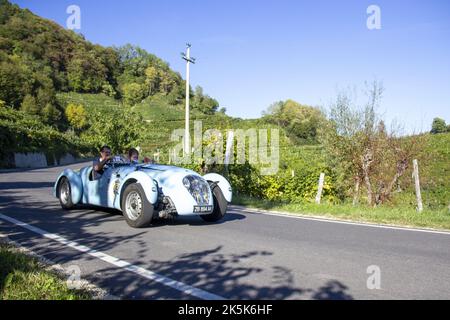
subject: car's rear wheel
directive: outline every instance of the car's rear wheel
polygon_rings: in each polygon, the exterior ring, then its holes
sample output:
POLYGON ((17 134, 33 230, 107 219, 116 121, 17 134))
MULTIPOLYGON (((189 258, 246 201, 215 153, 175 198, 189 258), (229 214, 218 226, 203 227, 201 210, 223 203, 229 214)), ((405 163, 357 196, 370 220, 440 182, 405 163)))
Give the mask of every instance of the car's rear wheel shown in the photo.
POLYGON ((204 221, 209 222, 215 222, 219 221, 224 218, 227 209, 228 203, 223 195, 222 191, 218 185, 214 183, 210 183, 211 190, 213 195, 213 199, 214 209, 212 213, 207 215, 201 215, 201 217, 204 221))
POLYGON ((154 211, 153 205, 148 201, 146 197, 143 189, 141 185, 136 183, 134 183, 127 186, 125 190, 122 199, 122 210, 125 218, 128 225, 135 228, 139 228, 147 226, 151 223, 154 211))
POLYGON ((69 181, 66 177, 62 177, 58 187, 58 191, 60 203, 62 208, 66 210, 68 210, 74 207, 71 194, 71 186, 69 181))

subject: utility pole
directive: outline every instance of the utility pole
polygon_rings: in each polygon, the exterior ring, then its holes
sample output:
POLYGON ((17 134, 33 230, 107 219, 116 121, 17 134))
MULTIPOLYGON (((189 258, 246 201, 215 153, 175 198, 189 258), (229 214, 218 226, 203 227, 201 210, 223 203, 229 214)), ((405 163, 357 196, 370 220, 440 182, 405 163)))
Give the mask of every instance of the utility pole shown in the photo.
POLYGON ((190 112, 190 83, 189 85, 190 77, 190 63, 196 64, 195 63, 195 58, 190 57, 190 52, 191 44, 188 43, 186 44, 187 48, 186 54, 184 53, 181 54, 183 59, 186 61, 186 98, 185 131, 184 151, 185 155, 187 155, 191 153, 190 146, 190 135, 189 124, 190 118, 189 120, 190 112))

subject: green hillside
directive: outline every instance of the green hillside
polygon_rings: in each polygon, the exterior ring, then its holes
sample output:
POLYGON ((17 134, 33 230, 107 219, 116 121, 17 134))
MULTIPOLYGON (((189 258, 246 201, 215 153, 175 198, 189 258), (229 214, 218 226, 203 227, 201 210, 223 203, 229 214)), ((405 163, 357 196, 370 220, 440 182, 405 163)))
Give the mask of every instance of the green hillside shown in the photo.
MULTIPOLYGON (((164 160, 168 161, 168 149, 174 144, 170 142, 171 133, 176 129, 183 129, 185 124, 185 104, 171 105, 166 95, 158 94, 146 98, 141 102, 133 106, 130 110, 139 114, 145 123, 144 137, 140 146, 144 150, 144 154, 151 155, 159 149, 161 151, 164 160)), ((191 112, 191 120, 190 124, 192 129, 194 128, 194 121, 201 121, 204 130, 211 129, 217 129, 221 130, 234 129, 265 128, 275 127, 281 130, 281 134, 283 143, 289 143, 289 139, 285 135, 284 129, 269 123, 262 119, 245 120, 243 119, 230 117, 224 113, 218 112, 211 114, 205 114, 194 108, 191 112)), ((113 110, 123 110, 124 107, 122 101, 115 99, 104 94, 71 93, 57 93, 57 100, 64 109, 68 104, 83 105, 89 115, 97 111, 106 112, 113 110)))
MULTIPOLYGON (((152 54, 136 46, 128 45, 121 47, 103 47, 89 42, 81 35, 66 29, 51 21, 40 17, 5 0, 0 0, 0 106, 1 118, 8 119, 8 123, 1 124, 0 130, 3 136, 14 136, 13 127, 23 127, 24 123, 19 123, 25 116, 34 118, 48 130, 80 136, 84 146, 89 144, 92 153, 102 144, 107 143, 113 146, 116 152, 123 152, 131 146, 141 143, 146 151, 151 152, 167 141, 166 134, 176 126, 176 120, 183 114, 182 107, 185 102, 185 83, 180 74, 172 70, 166 62, 152 54), (19 113, 23 113, 14 124, 6 109, 12 109, 19 113), (143 131, 142 126, 153 123, 156 118, 160 120, 158 127, 150 126, 143 131), (116 131, 118 137, 111 135, 112 131, 116 131), (121 136, 117 130, 125 130, 121 136), (161 125, 165 120, 169 123, 161 125), (104 126, 105 120, 109 126, 104 126)), ((215 99, 203 93, 202 87, 197 87, 190 92, 193 115, 212 116, 218 112, 219 104, 215 99)), ((13 152, 39 149, 43 145, 37 145, 32 135, 45 135, 41 128, 34 126, 30 135, 23 135, 20 146, 2 145, 2 157, 10 159, 13 152)), ((43 152, 52 153, 49 149, 45 143, 43 152)), ((75 149, 70 151, 76 154, 82 150, 75 149)))
MULTIPOLYGON (((40 116, 50 124, 63 128, 62 122, 66 120, 62 114, 63 108, 54 96, 61 92, 73 92, 95 94, 102 93, 119 100, 128 105, 134 105, 150 96, 163 95, 166 102, 171 105, 183 104, 185 97, 185 83, 180 74, 172 70, 166 62, 152 54, 136 46, 128 45, 120 47, 103 47, 89 42, 81 35, 65 29, 53 22, 35 15, 28 10, 22 9, 6 0, 0 0, 0 100, 8 106, 40 116)), ((216 100, 203 93, 202 87, 191 89, 193 108, 207 114, 212 114, 217 111, 219 104, 216 100)))

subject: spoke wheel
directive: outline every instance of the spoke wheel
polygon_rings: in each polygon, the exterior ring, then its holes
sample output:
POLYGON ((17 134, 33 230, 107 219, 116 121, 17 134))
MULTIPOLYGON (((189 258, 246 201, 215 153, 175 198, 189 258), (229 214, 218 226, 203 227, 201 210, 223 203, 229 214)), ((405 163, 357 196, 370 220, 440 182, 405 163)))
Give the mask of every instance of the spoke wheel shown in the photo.
POLYGON ((128 216, 133 221, 137 220, 142 213, 143 206, 142 201, 140 194, 137 191, 133 191, 128 194, 126 199, 126 203, 125 212, 128 216))
POLYGON ((58 191, 60 203, 62 208, 67 210, 73 208, 74 206, 72 199, 71 192, 71 186, 69 180, 65 177, 63 177, 60 182, 58 191))
POLYGON ((132 227, 137 228, 145 227, 149 225, 153 217, 154 209, 153 205, 148 201, 144 191, 141 185, 137 183, 133 183, 128 185, 123 192, 122 201, 122 210, 127 223, 132 227))

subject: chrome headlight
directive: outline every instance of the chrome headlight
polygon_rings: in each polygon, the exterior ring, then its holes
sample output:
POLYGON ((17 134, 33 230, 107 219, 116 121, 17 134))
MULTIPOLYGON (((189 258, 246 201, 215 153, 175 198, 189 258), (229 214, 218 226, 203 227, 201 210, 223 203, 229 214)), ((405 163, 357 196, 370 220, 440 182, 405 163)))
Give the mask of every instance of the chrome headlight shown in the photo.
POLYGON ((208 205, 210 200, 209 193, 209 184, 202 178, 198 176, 188 175, 183 180, 183 184, 195 200, 199 205, 208 205))

